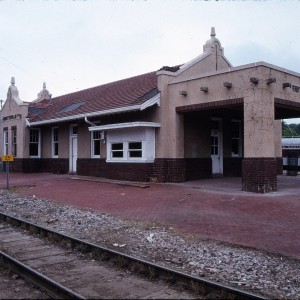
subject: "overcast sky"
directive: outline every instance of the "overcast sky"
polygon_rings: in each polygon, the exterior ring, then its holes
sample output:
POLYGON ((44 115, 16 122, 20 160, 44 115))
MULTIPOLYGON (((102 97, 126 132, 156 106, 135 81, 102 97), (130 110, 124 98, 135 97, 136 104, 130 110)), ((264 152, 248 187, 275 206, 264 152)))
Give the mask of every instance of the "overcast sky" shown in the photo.
POLYGON ((225 55, 234 66, 260 61, 268 62, 300 73, 300 32, 299 28, 300 10, 300 1, 216 1, 170 0, 127 1, 89 0, 83 1, 55 0, 42 1, 34 0, 0 0, 0 99, 6 100, 10 80, 14 75, 21 100, 31 101, 37 98, 37 94, 42 88, 44 81, 53 97, 148 72, 157 70, 166 65, 171 66, 187 62, 203 52, 203 46, 210 37, 210 28, 215 26, 217 39, 221 42, 225 55))

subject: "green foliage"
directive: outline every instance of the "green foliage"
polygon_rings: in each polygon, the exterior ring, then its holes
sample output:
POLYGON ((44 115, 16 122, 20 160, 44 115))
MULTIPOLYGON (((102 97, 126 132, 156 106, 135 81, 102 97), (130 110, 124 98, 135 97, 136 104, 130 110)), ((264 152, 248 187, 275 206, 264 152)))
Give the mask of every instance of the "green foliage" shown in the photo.
POLYGON ((284 121, 282 121, 282 136, 285 137, 300 137, 300 124, 296 124, 292 123, 293 124, 288 124, 284 121))

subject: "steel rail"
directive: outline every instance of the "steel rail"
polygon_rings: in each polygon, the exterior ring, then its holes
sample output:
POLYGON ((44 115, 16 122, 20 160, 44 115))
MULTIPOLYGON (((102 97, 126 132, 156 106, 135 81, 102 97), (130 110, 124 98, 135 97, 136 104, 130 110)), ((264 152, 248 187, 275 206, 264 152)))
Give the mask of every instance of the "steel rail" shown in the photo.
POLYGON ((217 293, 222 293, 223 298, 240 299, 266 300, 271 298, 262 295, 256 294, 252 292, 233 287, 212 281, 212 280, 201 278, 175 270, 126 254, 95 244, 81 240, 76 238, 56 231, 21 219, 4 213, 0 212, 0 220, 4 221, 14 226, 17 226, 27 230, 32 230, 46 237, 47 236, 51 237, 58 241, 64 240, 71 244, 71 247, 76 248, 85 253, 89 252, 103 255, 108 259, 112 258, 119 262, 121 261, 123 266, 137 265, 141 271, 140 273, 146 274, 153 278, 158 276, 168 281, 176 282, 185 285, 197 287, 206 295, 213 291, 217 293))
POLYGON ((27 281, 37 286, 44 292, 52 298, 55 299, 85 299, 85 298, 69 289, 61 285, 57 282, 47 277, 12 257, 5 253, 0 250, 0 263, 11 270, 13 270, 17 273, 23 278, 27 281))

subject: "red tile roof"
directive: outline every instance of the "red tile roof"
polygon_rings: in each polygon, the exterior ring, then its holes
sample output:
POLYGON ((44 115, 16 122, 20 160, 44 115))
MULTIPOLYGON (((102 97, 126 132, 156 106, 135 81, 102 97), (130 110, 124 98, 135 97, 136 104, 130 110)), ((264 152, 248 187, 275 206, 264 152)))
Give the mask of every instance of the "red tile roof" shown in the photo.
POLYGON ((38 102, 30 103, 29 108, 29 113, 28 117, 31 122, 41 121, 78 115, 119 108, 142 104, 157 93, 157 79, 156 72, 151 72, 145 74, 117 81, 94 87, 64 95, 47 100, 43 100, 38 102))

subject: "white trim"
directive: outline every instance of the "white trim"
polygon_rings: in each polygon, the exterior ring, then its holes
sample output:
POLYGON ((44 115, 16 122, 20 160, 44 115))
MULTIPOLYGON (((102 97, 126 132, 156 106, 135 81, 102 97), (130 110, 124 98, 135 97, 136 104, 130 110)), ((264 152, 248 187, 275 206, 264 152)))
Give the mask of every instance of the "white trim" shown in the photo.
POLYGON ((107 134, 106 160, 107 162, 136 163, 145 163, 154 162, 155 156, 155 128, 145 127, 137 127, 135 128, 127 128, 116 130, 109 131, 107 134), (131 142, 142 142, 142 157, 129 157, 129 153, 128 149, 131 142), (112 153, 111 148, 114 143, 119 143, 123 145, 123 157, 112 157, 112 153))
POLYGON ((160 127, 161 125, 160 123, 150 122, 130 122, 126 123, 122 123, 110 124, 106 125, 89 127, 89 131, 107 130, 120 129, 124 128, 143 127, 160 127))
POLYGON ((156 104, 159 106, 160 106, 160 93, 159 93, 150 99, 144 102, 141 106, 141 110, 143 110, 156 104))
POLYGON ((147 108, 156 104, 159 106, 160 104, 160 93, 158 93, 158 94, 143 103, 144 104, 125 107, 123 107, 94 112, 81 114, 70 116, 59 118, 57 118, 46 120, 26 123, 27 126, 33 126, 61 122, 74 120, 82 118, 86 118, 89 117, 106 115, 120 113, 140 110, 141 111, 147 108))
POLYGON ((214 162, 212 156, 214 155, 210 155, 210 156, 212 159, 212 174, 219 174, 217 173, 223 174, 223 119, 221 118, 211 117, 211 121, 215 121, 219 122, 219 129, 217 130, 211 129, 211 137, 213 134, 217 134, 218 136, 218 161, 219 159, 218 167, 220 172, 218 172, 214 173, 214 169, 213 166, 214 162))
POLYGON ((69 172, 75 172, 76 174, 77 168, 78 148, 78 131, 77 134, 73 134, 73 128, 76 127, 77 127, 78 130, 78 124, 70 124, 69 131, 69 172), (75 141, 76 139, 76 161, 74 165, 73 163, 73 141, 75 141))
POLYGON ((100 134, 100 138, 98 139, 94 139, 93 137, 94 131, 91 131, 90 134, 90 144, 91 158, 101 158, 101 132, 100 134), (95 155, 94 152, 94 142, 99 140, 100 144, 100 153, 99 155, 95 155))

